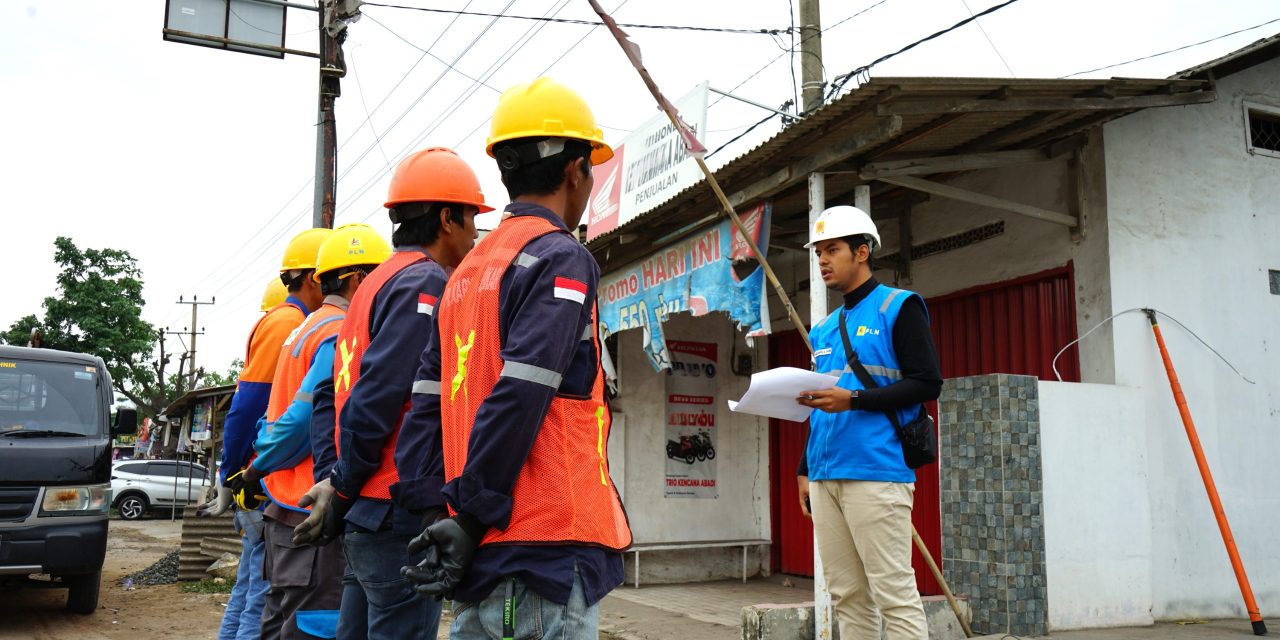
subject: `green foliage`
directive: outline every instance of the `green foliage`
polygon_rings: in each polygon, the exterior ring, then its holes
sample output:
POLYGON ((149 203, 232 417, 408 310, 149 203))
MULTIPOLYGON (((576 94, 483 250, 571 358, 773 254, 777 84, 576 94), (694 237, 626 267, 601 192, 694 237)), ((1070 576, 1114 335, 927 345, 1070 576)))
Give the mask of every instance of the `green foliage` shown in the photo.
POLYGON ((181 584, 180 589, 182 593, 203 593, 208 594, 212 593, 223 594, 229 594, 236 583, 235 579, 229 579, 219 582, 212 578, 206 578, 196 582, 186 582, 181 584))
POLYGON ((244 360, 237 358, 232 361, 226 372, 222 373, 212 372, 202 372, 200 379, 199 386, 204 387, 223 386, 233 384, 237 382, 244 365, 244 360))
POLYGON ((182 382, 169 375, 166 384, 160 384, 160 362, 148 363, 158 336, 156 329, 140 317, 144 304, 142 274, 134 258, 127 251, 112 249, 80 249, 69 237, 58 237, 54 243, 54 260, 60 267, 56 294, 43 300, 44 318, 29 315, 17 321, 0 336, 9 344, 26 345, 33 327, 41 329, 43 347, 98 355, 105 362, 116 389, 133 401, 144 414, 154 416, 181 392, 182 382))

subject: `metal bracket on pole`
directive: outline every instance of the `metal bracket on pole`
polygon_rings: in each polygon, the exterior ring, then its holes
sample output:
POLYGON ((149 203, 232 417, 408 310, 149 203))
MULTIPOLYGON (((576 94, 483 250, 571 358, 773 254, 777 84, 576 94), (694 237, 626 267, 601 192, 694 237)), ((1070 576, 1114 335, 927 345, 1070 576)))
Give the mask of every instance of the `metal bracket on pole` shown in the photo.
MULTIPOLYGON (((794 120, 799 118, 798 114, 782 111, 743 97, 708 86, 708 90, 714 93, 769 111, 789 119, 794 120)), ((792 102, 788 101, 785 105, 792 102)))

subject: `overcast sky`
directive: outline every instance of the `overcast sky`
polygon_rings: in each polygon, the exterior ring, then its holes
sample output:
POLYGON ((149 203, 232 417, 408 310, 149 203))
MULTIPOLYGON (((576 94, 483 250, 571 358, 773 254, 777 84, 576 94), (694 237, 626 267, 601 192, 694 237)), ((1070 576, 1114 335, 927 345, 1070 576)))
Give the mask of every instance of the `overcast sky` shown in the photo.
MULTIPOLYGON (((3 261, 8 287, 0 313, 0 327, 40 310, 42 298, 54 292, 53 240, 58 234, 72 237, 79 246, 125 249, 137 258, 145 276, 146 320, 178 331, 190 324, 189 306, 174 304, 180 295, 218 301, 200 310, 199 365, 221 371, 242 353, 264 286, 276 272, 286 239, 310 224, 314 164, 316 60, 297 56, 280 60, 162 41, 165 0, 5 0, 0 5, 0 104, 4 132, 0 152, 0 215, 7 241, 3 261)), ((501 89, 546 73, 582 92, 612 142, 654 115, 653 103, 607 31, 590 27, 365 7, 366 18, 352 26, 346 47, 349 70, 336 108, 340 149, 337 223, 367 221, 391 234, 382 204, 392 168, 406 153, 429 146, 452 146, 478 170, 490 205, 507 203, 496 169, 483 150, 489 116, 501 89), (457 73, 418 48, 456 64, 457 73)), ((1186 45, 1280 17, 1278 3, 1265 0, 1023 0, 985 18, 873 69, 872 76, 1057 77, 1186 45)), ((647 64, 667 96, 674 99, 704 80, 725 91, 760 72, 735 90, 744 97, 775 106, 794 95, 789 55, 782 55, 786 37, 632 29, 647 64)), ((888 0, 823 35, 828 79, 1000 2, 996 0, 888 0)), ((602 0, 620 22, 751 28, 787 28, 792 11, 787 0, 602 0)), ((1086 76, 1164 77, 1280 31, 1280 22, 1190 49, 1086 76)), ((586 0, 399 0, 398 4, 497 13, 588 19, 594 17, 586 0)), ((768 113, 727 99, 710 107, 706 145, 714 149, 768 113)), ((286 29, 289 47, 316 50, 316 13, 290 9, 286 29)), ((826 28, 876 4, 876 0, 824 0, 821 19, 826 28)), ((715 157, 714 167, 745 151, 778 131, 776 119, 715 157)))

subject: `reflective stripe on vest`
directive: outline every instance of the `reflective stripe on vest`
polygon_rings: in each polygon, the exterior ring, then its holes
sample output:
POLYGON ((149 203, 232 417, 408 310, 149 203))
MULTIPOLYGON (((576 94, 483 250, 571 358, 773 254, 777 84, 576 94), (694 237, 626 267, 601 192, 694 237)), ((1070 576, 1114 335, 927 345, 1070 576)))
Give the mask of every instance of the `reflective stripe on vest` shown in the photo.
MULTIPOLYGON (((337 334, 345 314, 344 309, 330 304, 324 304, 301 324, 282 346, 266 414, 267 424, 272 426, 286 412, 290 404, 297 400, 310 401, 311 393, 301 392, 300 388, 321 343, 326 339, 337 334)), ((263 486, 271 500, 282 507, 298 511, 309 511, 298 506, 298 501, 314 484, 313 472, 314 464, 312 456, 308 455, 294 467, 275 471, 262 479, 263 486)))
MULTIPOLYGON (((620 550, 630 547, 632 539, 627 519, 608 471, 607 445, 611 419, 604 396, 604 375, 597 360, 594 384, 588 399, 554 398, 512 491, 512 509, 509 526, 503 531, 491 528, 480 544, 585 544, 620 550)), ((501 360, 499 281, 509 267, 519 265, 522 249, 533 239, 563 230, 537 216, 518 216, 505 219, 476 246, 448 281, 439 321, 443 391, 452 401, 442 403, 442 438, 447 482, 459 477, 466 464, 468 443, 478 408, 501 377, 515 378, 557 388, 561 382, 559 373, 531 365, 501 360)), ((598 320, 593 301, 592 339, 599 354, 598 320)))
MULTIPOLYGON (((335 416, 339 418, 334 430, 335 446, 340 451, 340 416, 353 388, 360 378, 362 357, 370 341, 369 326, 376 296, 391 278, 407 267, 429 259, 424 253, 413 251, 399 251, 379 266, 363 281, 350 302, 347 318, 338 335, 334 363, 334 388, 335 416)), ((395 447, 401 423, 410 403, 410 397, 408 393, 392 434, 383 445, 378 469, 366 482, 359 493, 363 497, 384 500, 391 500, 389 488, 398 481, 394 460, 395 447)))

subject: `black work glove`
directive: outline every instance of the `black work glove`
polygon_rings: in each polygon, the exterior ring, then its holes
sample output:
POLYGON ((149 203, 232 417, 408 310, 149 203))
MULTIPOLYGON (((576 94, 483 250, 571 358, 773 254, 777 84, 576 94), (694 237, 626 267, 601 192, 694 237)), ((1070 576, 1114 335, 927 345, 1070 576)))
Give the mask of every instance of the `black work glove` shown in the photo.
POLYGON ((407 550, 410 555, 425 552, 425 557, 418 565, 402 567, 401 574, 415 584, 415 590, 424 595, 452 599, 453 592, 466 574, 479 542, 487 528, 469 514, 459 514, 453 517, 440 520, 432 524, 410 542, 407 550))
POLYGON ((226 487, 230 490, 232 499, 239 509, 246 511, 256 510, 266 498, 260 484, 260 476, 250 465, 227 478, 226 487))

